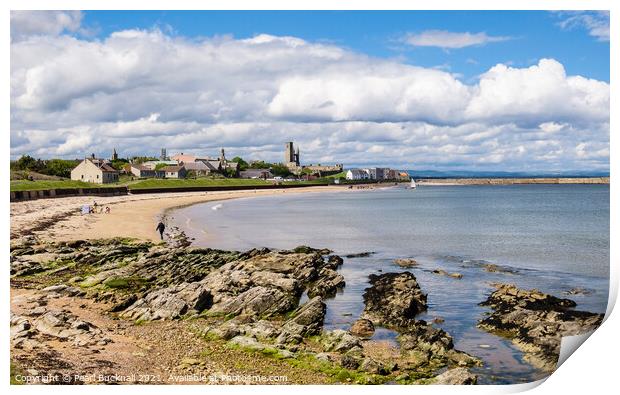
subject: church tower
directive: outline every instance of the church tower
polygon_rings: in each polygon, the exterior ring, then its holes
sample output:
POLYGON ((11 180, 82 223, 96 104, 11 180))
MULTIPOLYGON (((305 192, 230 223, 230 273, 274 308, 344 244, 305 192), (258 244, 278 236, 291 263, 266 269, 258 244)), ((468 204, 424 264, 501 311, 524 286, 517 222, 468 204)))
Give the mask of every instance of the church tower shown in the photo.
POLYGON ((114 161, 118 160, 118 155, 115 149, 114 147, 112 156, 111 160, 114 161))
POLYGON ((285 146, 285 150, 284 163, 285 165, 292 162, 295 162, 294 155, 295 157, 293 142, 287 142, 285 146))
POLYGON ((294 157, 296 165, 299 166, 300 166, 300 155, 299 146, 296 147, 296 148, 294 157))
POLYGON ((222 169, 225 169, 227 166, 227 162, 225 156, 225 152, 224 148, 221 148, 220 154, 220 158, 219 158, 222 169))

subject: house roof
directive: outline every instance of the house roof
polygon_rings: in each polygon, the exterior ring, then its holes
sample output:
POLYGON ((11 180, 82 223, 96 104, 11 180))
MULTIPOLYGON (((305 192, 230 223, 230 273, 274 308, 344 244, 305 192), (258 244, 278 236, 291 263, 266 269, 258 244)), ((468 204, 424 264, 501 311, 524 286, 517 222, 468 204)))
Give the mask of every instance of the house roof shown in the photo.
POLYGON ((137 169, 141 171, 152 171, 154 170, 150 168, 140 164, 132 164, 131 167, 137 169))
POLYGON ((212 170, 218 170, 220 167, 220 161, 218 160, 210 160, 203 162, 214 169, 212 170))
POLYGON ((367 174, 364 170, 358 169, 352 169, 348 170, 348 171, 355 175, 367 174))
POLYGON ((99 167, 102 171, 107 172, 117 172, 117 170, 110 166, 106 164, 101 164, 99 167))
POLYGON ((92 159, 88 158, 84 160, 86 160, 90 162, 96 166, 103 172, 110 172, 117 173, 118 171, 109 165, 104 162, 103 160, 99 159, 92 159))
POLYGON ((176 165, 178 166, 167 166, 162 168, 161 170, 167 172, 178 172, 182 169, 184 169, 184 166, 180 166, 176 165))
POLYGON ((179 153, 181 154, 176 154, 171 156, 170 158, 177 161, 182 162, 193 162, 197 159, 195 155, 187 154, 179 153))
POLYGON ((272 174, 269 169, 247 169, 249 170, 241 171, 239 176, 244 177, 259 177, 266 173, 269 178, 272 174))
POLYGON ((165 161, 157 160, 152 160, 154 161, 149 161, 142 163, 142 165, 147 166, 155 166, 159 164, 174 165, 178 165, 178 161, 174 160, 165 161))
POLYGON ((196 162, 183 163, 183 166, 187 169, 185 170, 202 171, 211 170, 209 166, 208 166, 204 163, 200 161, 196 162))

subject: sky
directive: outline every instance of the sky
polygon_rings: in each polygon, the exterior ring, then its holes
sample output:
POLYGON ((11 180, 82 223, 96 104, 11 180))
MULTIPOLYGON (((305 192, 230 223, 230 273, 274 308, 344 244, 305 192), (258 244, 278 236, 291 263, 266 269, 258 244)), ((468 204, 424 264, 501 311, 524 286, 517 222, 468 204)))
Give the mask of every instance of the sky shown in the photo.
POLYGON ((547 172, 551 171, 609 171, 609 91, 610 69, 609 14, 604 12, 486 11, 63 11, 11 11, 11 158, 27 154, 37 157, 80 158, 95 153, 106 158, 115 147, 121 156, 157 155, 163 146, 171 154, 179 152, 216 156, 222 146, 230 157, 239 155, 248 160, 283 161, 285 141, 294 141, 300 149, 302 163, 344 163, 346 167, 381 166, 413 169, 547 172))

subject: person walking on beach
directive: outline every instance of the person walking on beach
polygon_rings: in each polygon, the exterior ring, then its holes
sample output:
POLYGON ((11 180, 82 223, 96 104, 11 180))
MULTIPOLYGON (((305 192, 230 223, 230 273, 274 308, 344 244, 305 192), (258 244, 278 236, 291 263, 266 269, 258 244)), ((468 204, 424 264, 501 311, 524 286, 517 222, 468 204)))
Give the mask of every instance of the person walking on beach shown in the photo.
POLYGON ((162 241, 163 240, 163 236, 165 228, 165 224, 164 226, 163 222, 159 222, 156 228, 156 230, 160 233, 160 237, 162 241))

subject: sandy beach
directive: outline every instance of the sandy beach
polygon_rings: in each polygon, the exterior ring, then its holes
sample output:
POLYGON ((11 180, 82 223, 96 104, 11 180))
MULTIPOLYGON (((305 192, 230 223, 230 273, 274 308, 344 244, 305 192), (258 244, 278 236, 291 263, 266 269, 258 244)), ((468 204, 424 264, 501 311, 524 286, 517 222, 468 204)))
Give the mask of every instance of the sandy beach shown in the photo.
POLYGON ((212 201, 283 194, 313 193, 351 191, 345 187, 337 186, 319 186, 313 187, 290 189, 256 190, 211 192, 194 192, 102 197, 73 197, 37 200, 11 203, 11 240, 29 234, 34 234, 42 240, 58 241, 62 240, 95 239, 117 237, 125 237, 155 241, 159 239, 158 234, 155 229, 158 220, 165 211, 171 208, 212 201), (86 204, 92 205, 95 201, 98 206, 110 207, 110 214, 101 213, 85 215, 80 214, 81 207, 86 204))

